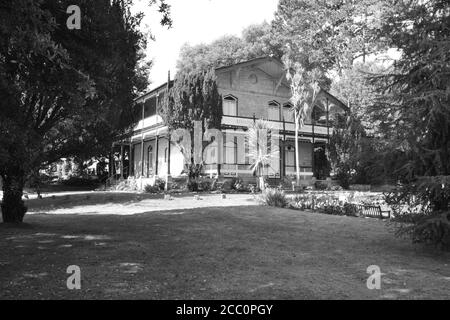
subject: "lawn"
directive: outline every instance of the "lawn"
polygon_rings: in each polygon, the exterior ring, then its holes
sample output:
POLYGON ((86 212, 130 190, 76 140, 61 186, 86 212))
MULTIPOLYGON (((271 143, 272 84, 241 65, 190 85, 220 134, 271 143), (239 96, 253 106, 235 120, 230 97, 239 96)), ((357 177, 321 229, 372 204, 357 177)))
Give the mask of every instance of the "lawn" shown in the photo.
POLYGON ((191 194, 169 201, 156 196, 144 196, 132 194, 86 193, 40 200, 30 200, 28 204, 32 213, 26 216, 26 224, 20 227, 0 225, 0 299, 256 299, 450 299, 450 256, 394 238, 382 220, 335 216, 258 206, 249 195, 229 195, 226 200, 217 195, 204 196, 202 200, 194 200, 191 194), (81 269, 82 290, 69 291, 66 286, 66 267, 77 264, 81 269), (381 290, 368 290, 366 268, 371 265, 379 265, 382 273, 381 290))

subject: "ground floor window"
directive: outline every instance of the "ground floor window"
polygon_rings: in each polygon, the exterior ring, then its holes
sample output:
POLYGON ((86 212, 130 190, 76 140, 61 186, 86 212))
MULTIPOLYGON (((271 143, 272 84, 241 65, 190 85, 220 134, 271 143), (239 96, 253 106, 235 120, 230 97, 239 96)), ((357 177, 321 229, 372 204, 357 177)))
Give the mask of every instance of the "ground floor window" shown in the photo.
POLYGON ((285 152, 285 159, 286 167, 295 167, 295 148, 292 146, 287 146, 285 152))
POLYGON ((237 140, 235 136, 232 141, 227 141, 225 144, 225 163, 228 164, 236 164, 237 162, 237 140))

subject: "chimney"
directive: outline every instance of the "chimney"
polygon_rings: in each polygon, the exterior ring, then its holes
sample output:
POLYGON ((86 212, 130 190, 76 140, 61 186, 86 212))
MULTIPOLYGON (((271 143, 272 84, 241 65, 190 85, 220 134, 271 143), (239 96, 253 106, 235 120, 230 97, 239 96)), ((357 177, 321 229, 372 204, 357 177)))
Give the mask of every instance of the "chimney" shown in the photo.
POLYGON ((171 79, 170 70, 168 70, 168 78, 167 85, 167 89, 170 89, 170 83, 171 79))

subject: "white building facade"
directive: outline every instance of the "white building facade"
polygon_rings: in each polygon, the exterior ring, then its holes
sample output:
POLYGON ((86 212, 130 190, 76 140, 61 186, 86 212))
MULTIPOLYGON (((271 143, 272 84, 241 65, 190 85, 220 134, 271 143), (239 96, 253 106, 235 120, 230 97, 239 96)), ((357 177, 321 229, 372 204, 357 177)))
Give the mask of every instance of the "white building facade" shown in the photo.
MULTIPOLYGON (((283 64, 275 58, 266 57, 216 69, 217 83, 223 102, 223 116, 221 130, 223 134, 223 163, 209 162, 214 158, 214 148, 206 148, 204 152, 204 173, 212 176, 249 178, 253 178, 247 144, 245 139, 247 128, 258 119, 268 120, 271 126, 278 131, 279 157, 275 157, 270 165, 266 170, 265 175, 273 179, 293 179, 296 175, 295 151, 299 151, 301 178, 307 184, 314 176, 322 180, 327 174, 320 159, 324 157, 324 151, 332 133, 331 120, 336 113, 345 113, 348 109, 342 102, 324 90, 320 90, 315 107, 308 112, 307 118, 299 133, 299 144, 295 147, 295 124, 290 102, 291 94, 283 64)), ((168 128, 164 125, 163 120, 157 113, 157 106, 163 98, 172 82, 169 82, 141 96, 136 102, 142 104, 142 119, 135 127, 132 134, 116 142, 113 149, 119 155, 112 172, 119 178, 132 177, 151 184, 156 178, 175 177, 182 175, 184 167, 184 158, 177 145, 171 141, 168 128)))

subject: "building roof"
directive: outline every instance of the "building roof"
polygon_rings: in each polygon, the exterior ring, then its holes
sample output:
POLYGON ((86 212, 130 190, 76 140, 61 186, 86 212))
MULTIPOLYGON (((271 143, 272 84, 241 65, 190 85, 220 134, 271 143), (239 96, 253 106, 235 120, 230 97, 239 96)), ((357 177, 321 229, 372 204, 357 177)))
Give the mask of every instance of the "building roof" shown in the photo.
POLYGON ((232 68, 239 67, 244 67, 249 65, 258 64, 266 62, 273 62, 280 65, 284 70, 284 66, 282 62, 282 61, 275 57, 271 56, 263 56, 265 57, 260 57, 241 62, 233 64, 226 66, 219 67, 214 70, 219 71, 220 71, 232 68))
POLYGON ((341 101, 336 97, 331 94, 327 91, 321 88, 319 93, 318 96, 319 97, 324 97, 330 101, 331 103, 336 105, 345 111, 348 112, 350 111, 347 105, 341 101))
MULTIPOLYGON (((230 69, 239 68, 250 66, 258 64, 260 69, 266 73, 275 75, 273 77, 282 77, 285 71, 285 67, 281 60, 275 57, 271 56, 264 56, 237 63, 231 65, 219 67, 215 69, 217 73, 218 72, 226 71, 230 69), (274 70, 276 64, 277 70, 274 70)), ((348 112, 349 110, 348 106, 330 93, 322 88, 321 87, 318 97, 323 97, 330 100, 329 101, 333 104, 348 112)), ((168 86, 166 81, 165 83, 147 92, 139 97, 134 101, 139 102, 139 100, 146 99, 144 98, 149 97, 168 86)), ((170 86, 173 86, 174 80, 170 80, 170 86)))
MULTIPOLYGON (((147 97, 151 96, 155 93, 162 90, 163 89, 167 87, 168 82, 166 82, 161 85, 143 94, 137 98, 136 97, 135 102, 140 102, 139 100, 145 99, 147 97)), ((172 86, 174 82, 174 80, 171 80, 170 82, 170 86, 172 86)))

